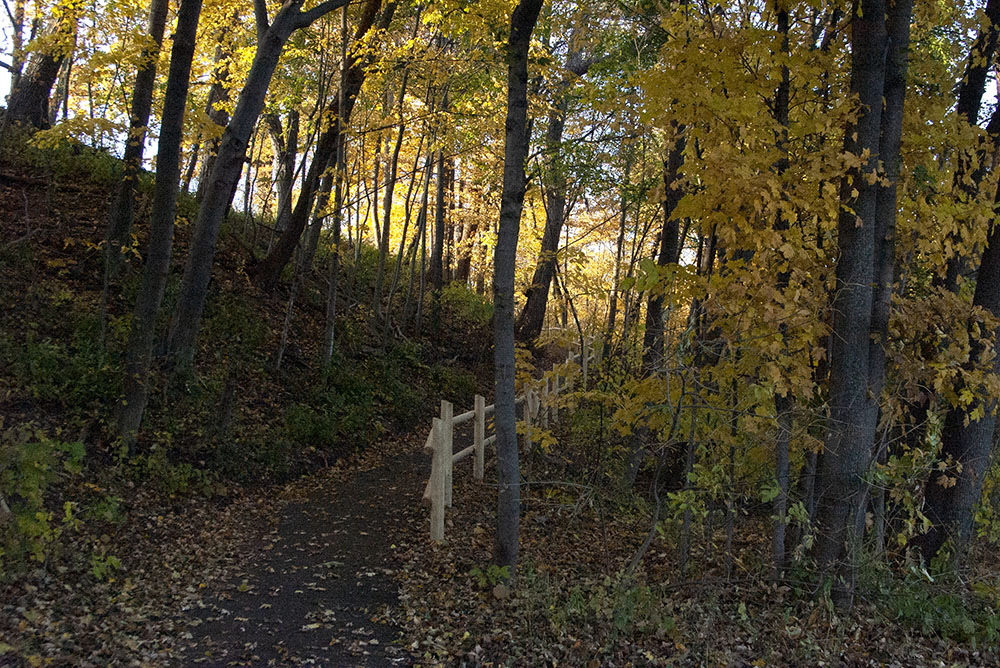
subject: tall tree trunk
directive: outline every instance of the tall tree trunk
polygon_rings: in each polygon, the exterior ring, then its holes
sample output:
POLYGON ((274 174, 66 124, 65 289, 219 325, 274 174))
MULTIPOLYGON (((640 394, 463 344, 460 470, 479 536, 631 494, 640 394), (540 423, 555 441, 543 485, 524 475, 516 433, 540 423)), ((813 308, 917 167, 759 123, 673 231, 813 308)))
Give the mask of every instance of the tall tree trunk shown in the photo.
POLYGON ((198 332, 209 285, 219 227, 225 214, 241 172, 249 140, 263 107, 268 87, 284 46, 293 31, 305 27, 321 16, 346 4, 347 0, 328 0, 307 11, 300 10, 304 0, 289 0, 281 8, 270 26, 259 24, 258 48, 232 118, 221 140, 218 154, 201 203, 175 309, 171 320, 168 350, 172 363, 187 368, 193 360, 195 340, 198 332))
POLYGON ((445 213, 445 193, 446 185, 445 162, 443 155, 443 150, 439 148, 436 160, 437 169, 436 182, 435 213, 433 245, 430 260, 430 281, 432 289, 431 327, 435 338, 440 329, 441 294, 444 281, 444 255, 446 218, 445 213))
MULTIPOLYGON (((253 279, 261 286, 275 286, 284 268, 291 259, 295 248, 309 219, 322 175, 334 160, 340 127, 346 127, 367 73, 367 67, 373 55, 367 49, 364 55, 348 55, 347 70, 344 84, 343 107, 339 106, 340 95, 335 96, 324 115, 340 121, 331 123, 318 140, 314 156, 302 185, 298 199, 290 217, 286 228, 267 256, 253 270, 253 279)), ((379 18, 378 11, 382 0, 367 0, 355 35, 355 44, 373 29, 377 17, 379 29, 387 28, 396 7, 395 1, 388 3, 379 18)))
POLYGON ((73 63, 74 59, 72 51, 75 51, 75 38, 73 48, 69 56, 65 58, 60 69, 52 99, 49 106, 49 125, 54 126, 58 120, 60 110, 62 110, 64 115, 64 119, 68 118, 69 89, 73 63))
POLYGON ((169 0, 152 0, 150 5, 148 31, 151 43, 142 51, 131 104, 129 132, 123 156, 123 174, 110 209, 107 239, 105 275, 105 291, 111 279, 116 277, 122 249, 128 241, 134 216, 136 186, 142 163, 145 140, 155 84, 156 68, 165 28, 169 0))
POLYGON ((494 558, 498 566, 509 568, 509 575, 513 576, 518 562, 520 506, 520 474, 516 428, 515 399, 514 281, 517 243, 526 185, 525 166, 529 143, 527 123, 528 48, 543 0, 520 0, 513 11, 507 49, 508 83, 504 168, 500 216, 494 258, 494 335, 496 444, 498 461, 498 511, 494 558))
MULTIPOLYGON (((612 344, 618 309, 619 287, 623 257, 623 249, 628 216, 627 188, 632 162, 632 155, 630 150, 626 155, 623 173, 623 186, 620 192, 620 198, 621 206, 619 220, 619 229, 617 237, 614 269, 604 339, 605 350, 610 350, 612 344)), ((621 148, 625 150, 624 141, 621 148)))
MULTIPOLYGON (((1000 36, 1000 0, 988 0, 984 10, 986 21, 982 26, 970 49, 963 78, 959 85, 956 112, 963 121, 971 126, 977 126, 988 75, 992 67, 1000 36)), ((983 163, 984 145, 978 145, 972 151, 980 156, 961 153, 953 182, 956 190, 965 200, 974 197, 985 170, 981 168, 977 169, 971 165, 983 163)), ((966 258, 956 252, 947 262, 942 284, 949 291, 958 292, 960 282, 969 267, 966 258)), ((961 229, 959 235, 949 234, 954 245, 960 242, 961 229)))
POLYGON ((272 144, 274 156, 274 180, 277 186, 277 213, 275 219, 275 230, 279 232, 286 228, 288 218, 291 212, 291 200, 295 170, 296 157, 298 152, 299 114, 298 110, 292 110, 288 113, 287 128, 283 127, 280 117, 276 114, 269 113, 264 115, 264 119, 267 125, 272 144))
MULTIPOLYGON (((231 47, 227 42, 230 27, 226 26, 219 30, 217 38, 219 43, 215 49, 210 87, 205 106, 205 112, 216 128, 205 142, 205 152, 198 175, 198 187, 196 196, 199 201, 203 198, 209 180, 213 171, 220 145, 221 137, 215 132, 223 132, 230 120, 226 105, 229 100, 229 84, 231 47)), ((238 15, 234 15, 234 22, 238 19, 238 15)))
MULTIPOLYGON (((900 152, 907 80, 908 54, 913 0, 889 0, 886 26, 889 44, 885 60, 885 73, 879 156, 883 169, 883 178, 877 192, 875 219, 874 277, 871 334, 869 345, 869 403, 866 430, 873 434, 873 454, 878 455, 883 448, 882 439, 876 439, 880 410, 880 400, 886 380, 886 347, 889 337, 889 327, 895 272, 895 249, 897 202, 897 189, 900 177, 900 152)), ((877 490, 879 496, 885 493, 881 490, 877 490)))
MULTIPOLYGON (((974 392, 975 399, 967 406, 950 408, 946 416, 942 436, 942 450, 925 485, 925 513, 932 523, 931 529, 914 540, 926 560, 930 562, 949 542, 957 567, 962 566, 973 534, 975 505, 980 501, 983 483, 990 461, 997 421, 995 397, 981 396, 981 392, 974 392)), ((1000 223, 995 218, 980 262, 972 305, 982 308, 994 317, 1000 317, 1000 223)), ((994 374, 1000 374, 1000 355, 996 356, 990 368, 989 356, 1000 344, 1000 330, 986 331, 981 335, 992 342, 992 347, 974 339, 973 330, 981 325, 975 320, 967 323, 971 344, 970 356, 964 366, 966 371, 987 369, 994 374)), ((991 129, 1000 130, 1000 108, 990 122, 991 129)), ((1000 186, 993 199, 1000 211, 1000 186)), ((994 146, 1000 145, 1000 132, 992 136, 994 146)))
MULTIPOLYGON (((774 514, 776 519, 772 536, 772 564, 774 578, 782 578, 786 564, 786 517, 789 488, 789 445, 792 428, 792 412, 795 401, 788 390, 783 394, 774 394, 777 432, 775 442, 775 475, 778 493, 774 500, 774 514)), ((778 143, 779 156, 775 170, 779 178, 783 177, 789 168, 788 147, 790 78, 788 65, 782 64, 780 82, 775 93, 774 106, 774 118, 778 125, 778 143)), ((779 3, 777 10, 777 26, 781 54, 787 58, 789 54, 789 14, 787 5, 779 3)), ((788 228, 791 211, 787 211, 787 204, 783 201, 779 208, 775 221, 775 229, 784 233, 788 228)), ((779 273, 777 289, 783 294, 789 286, 791 270, 786 269, 779 273)), ((787 327, 783 321, 779 328, 783 341, 787 342, 787 327)))
POLYGON ((180 146, 183 135, 183 122, 202 0, 182 0, 178 14, 171 55, 164 110, 162 116, 156 164, 156 178, 151 212, 149 246, 141 284, 133 313, 133 320, 126 349, 123 399, 118 406, 115 422, 118 434, 128 446, 133 442, 140 426, 148 395, 148 385, 157 316, 165 289, 170 264, 180 171, 180 146))
POLYGON ((855 0, 851 24, 852 67, 850 91, 861 99, 859 118, 845 132, 845 153, 868 157, 861 166, 850 169, 841 184, 841 212, 838 223, 839 258, 836 269, 836 285, 833 307, 833 343, 829 389, 830 425, 820 466, 817 505, 817 535, 812 552, 822 572, 834 577, 834 595, 838 605, 849 606, 853 599, 865 505, 865 477, 870 463, 874 435, 867 416, 875 399, 869 396, 869 348, 872 322, 877 186, 867 177, 877 171, 887 38, 885 0, 855 0))
POLYGON ((592 61, 584 57, 581 51, 574 46, 567 55, 566 65, 569 75, 556 85, 554 105, 549 115, 545 146, 547 155, 545 180, 546 208, 546 219, 540 251, 531 283, 526 292, 526 302, 516 321, 516 336, 520 342, 532 342, 538 338, 543 328, 550 287, 555 268, 560 237, 567 215, 567 193, 569 182, 562 144, 569 104, 569 91, 574 79, 586 75, 592 61))
POLYGON ((409 72, 405 71, 401 80, 398 107, 399 128, 391 157, 386 170, 385 198, 383 204, 383 220, 381 238, 382 242, 379 246, 379 254, 374 297, 375 313, 382 317, 382 298, 384 277, 390 242, 392 203, 397 174, 399 157, 405 132, 404 114, 405 92, 409 72))
MULTIPOLYGON (((326 322, 322 360, 323 367, 328 368, 332 361, 335 344, 337 305, 340 264, 340 244, 344 197, 344 184, 347 178, 345 171, 346 159, 344 127, 339 118, 334 121, 338 126, 336 135, 337 143, 335 154, 334 217, 328 275, 328 288, 326 308, 326 322)), ((346 4, 341 10, 341 59, 340 82, 338 90, 338 108, 344 108, 345 100, 345 79, 347 75, 347 9, 346 4)))

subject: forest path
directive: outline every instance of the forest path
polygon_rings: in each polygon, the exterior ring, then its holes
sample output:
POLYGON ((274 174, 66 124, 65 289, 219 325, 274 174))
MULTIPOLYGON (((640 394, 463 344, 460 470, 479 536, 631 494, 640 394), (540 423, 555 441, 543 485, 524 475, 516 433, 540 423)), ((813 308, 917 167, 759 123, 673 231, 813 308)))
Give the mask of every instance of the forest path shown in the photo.
POLYGON ((375 465, 332 469, 288 485, 275 525, 260 530, 259 541, 242 567, 188 612, 188 630, 192 637, 183 643, 182 664, 206 666, 408 666, 413 662, 399 640, 401 632, 396 572, 400 567, 404 543, 418 535, 416 524, 426 513, 419 503, 429 470, 429 457, 421 451, 426 436, 419 429, 407 439, 387 444, 375 465))

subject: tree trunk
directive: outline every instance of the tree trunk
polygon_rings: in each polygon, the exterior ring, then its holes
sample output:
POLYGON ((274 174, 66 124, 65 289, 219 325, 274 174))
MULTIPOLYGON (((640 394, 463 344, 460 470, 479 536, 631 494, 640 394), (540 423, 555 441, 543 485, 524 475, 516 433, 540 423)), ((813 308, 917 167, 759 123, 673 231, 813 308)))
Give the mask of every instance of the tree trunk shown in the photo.
POLYGON ((574 48, 567 53, 566 68, 573 76, 562 79, 556 86, 554 106, 549 115, 545 146, 547 155, 545 180, 546 206, 546 219, 540 251, 531 283, 526 292, 526 302, 516 322, 516 336, 520 342, 532 342, 538 338, 543 328, 549 293, 556 262, 560 236, 567 216, 567 192, 569 183, 562 145, 566 119, 569 108, 569 90, 574 78, 582 76, 589 70, 591 61, 583 57, 582 52, 574 48))
MULTIPOLYGON (((677 127, 673 146, 669 151, 663 166, 664 193, 663 210, 663 224, 657 257, 657 265, 662 267, 679 261, 680 248, 679 241, 679 225, 673 214, 683 195, 679 184, 680 172, 685 148, 684 127, 677 127)), ((643 356, 644 365, 646 373, 653 372, 664 360, 664 341, 663 296, 658 293, 649 297, 647 306, 643 356)))
POLYGON ((500 218, 494 258, 494 335, 496 444, 498 461, 498 514, 494 558, 498 565, 509 569, 508 576, 513 576, 518 562, 520 506, 520 478, 515 409, 515 395, 514 280, 517 243, 526 185, 525 166, 529 143, 527 128, 527 72, 528 48, 543 0, 519 0, 512 14, 507 54, 508 84, 504 168, 500 218))
MULTIPOLYGON (((785 394, 774 396, 777 432, 775 442, 775 471, 778 492, 774 500, 774 514, 776 519, 772 536, 772 564, 774 577, 779 580, 783 575, 786 565, 786 517, 789 488, 789 445, 792 428, 792 412, 795 402, 787 389, 785 394)), ((789 168, 788 147, 790 77, 788 65, 782 65, 780 82, 775 93, 774 108, 774 117, 779 127, 777 143, 780 157, 777 162, 775 171, 781 179, 789 168)), ((780 40, 781 53, 787 58, 789 54, 789 13, 786 5, 779 4, 777 14, 777 27, 780 40)), ((784 201, 779 208, 775 222, 775 229, 782 232, 787 231, 791 212, 786 213, 784 201)), ((788 289, 791 271, 787 268, 779 273, 777 288, 782 294, 788 289)), ((787 341, 787 327, 783 321, 779 328, 783 341, 787 341)), ((787 344, 784 352, 788 355, 787 344)))
POLYGON ((151 45, 142 51, 140 68, 137 73, 131 107, 129 133, 123 155, 123 174, 110 210, 107 238, 105 278, 105 290, 109 281, 116 277, 122 249, 127 243, 134 217, 135 193, 142 162, 146 135, 155 84, 156 66, 165 28, 169 0, 152 0, 149 12, 149 36, 152 41, 151 45))
POLYGON ((434 244, 431 250, 431 286, 434 290, 434 300, 440 299, 441 293, 441 287, 444 283, 444 225, 445 221, 444 212, 444 195, 445 185, 444 162, 444 153, 443 149, 438 149, 437 161, 437 175, 434 199, 434 244))
POLYGON ((382 298, 384 277, 390 242, 391 216, 393 197, 397 174, 399 157, 405 132, 404 113, 405 94, 408 75, 406 70, 401 81, 398 107, 399 125, 396 139, 391 157, 386 170, 385 198, 383 204, 382 242, 379 246, 379 254, 374 297, 375 312, 381 317, 382 313, 382 298))
POLYGON ((294 177, 296 158, 298 151, 299 115, 298 110, 291 110, 288 114, 287 128, 283 127, 280 117, 276 114, 265 114, 264 117, 272 143, 275 167, 274 172, 274 180, 277 185, 277 213, 275 219, 275 230, 279 232, 286 228, 288 218, 291 212, 291 199, 294 177))
POLYGON ((118 407, 115 423, 118 435, 129 445, 133 442, 140 426, 148 395, 148 385, 157 316, 164 292, 170 264, 180 171, 180 146, 183 135, 183 122, 202 0, 182 0, 178 13, 177 24, 174 35, 164 108, 162 116, 156 164, 156 178, 151 212, 149 246, 141 284, 133 313, 133 319, 126 350, 123 400, 118 407))
POLYGON ((49 29, 44 32, 41 38, 49 42, 45 47, 34 52, 29 59, 24 71, 15 81, 9 95, 5 123, 14 122, 30 126, 36 129, 44 129, 49 127, 49 101, 52 90, 64 61, 71 55, 75 39, 77 23, 77 10, 57 6, 52 12, 57 12, 49 29))
POLYGON ((863 166, 850 169, 841 184, 841 212, 838 223, 839 260, 837 264, 830 382, 829 389, 830 423, 819 473, 817 509, 817 535, 812 552, 822 572, 835 577, 834 592, 837 605, 850 606, 853 597, 865 504, 865 477, 871 460, 874 432, 866 418, 875 400, 869 396, 869 355, 873 294, 877 188, 866 176, 877 171, 887 38, 884 0, 856 0, 851 23, 852 66, 850 91, 860 97, 861 110, 856 122, 848 126, 845 136, 845 152, 858 156, 869 153, 863 166))
MULTIPOLYGON (((230 46, 225 42, 230 28, 224 27, 219 31, 218 38, 219 43, 216 47, 210 86, 205 108, 206 115, 220 131, 224 131, 230 120, 225 105, 229 100, 230 46)), ((196 197, 199 201, 203 198, 209 180, 213 171, 220 144, 221 138, 213 133, 205 143, 205 153, 198 175, 198 186, 196 197)))
MULTIPOLYGON (((880 124, 879 158, 883 166, 883 180, 877 191, 875 218, 874 277, 871 334, 869 342, 869 402, 866 431, 872 433, 874 454, 883 450, 881 439, 875 443, 880 412, 880 401, 886 378, 886 346, 889 339, 889 328, 892 295, 894 290, 897 189, 900 177, 900 154, 910 35, 910 20, 914 0, 890 0, 887 17, 889 49, 885 59, 885 73, 882 114, 880 124)), ((877 494, 881 496, 885 493, 878 489, 877 494)))
MULTIPOLYGON (((988 74, 992 67, 1000 35, 1000 0, 988 0, 984 12, 986 19, 970 49, 963 78, 959 86, 956 113, 971 126, 977 126, 988 74)), ((960 156, 953 182, 958 193, 968 199, 975 195, 985 170, 972 168, 972 164, 977 162, 982 165, 984 156, 980 155, 978 160, 963 152, 960 156), (973 178, 967 178, 971 169, 973 178)), ((947 261, 945 274, 942 285, 951 292, 958 292, 960 280, 968 269, 966 257, 957 253, 947 261)), ((982 154, 984 147, 980 145, 971 150, 982 154)), ((961 240, 950 234, 952 243, 957 243, 961 240)))
POLYGON ((318 17, 344 5, 347 0, 329 0, 306 12, 299 11, 303 0, 289 0, 278 13, 270 26, 261 30, 256 54, 232 118, 221 140, 215 165, 209 178, 194 227, 194 231, 177 301, 171 321, 168 349, 172 364, 188 368, 194 357, 194 347, 207 294, 219 228, 241 173, 249 139, 255 127, 264 104, 268 87, 284 46, 293 31, 307 26, 318 17))
MULTIPOLYGON (((253 278, 257 284, 264 286, 275 286, 281 273, 291 258, 308 221, 321 177, 334 159, 340 127, 346 127, 358 95, 364 82, 371 55, 352 55, 348 58, 343 97, 343 109, 339 105, 340 95, 334 97, 326 111, 325 115, 340 121, 331 123, 318 140, 313 160, 302 185, 298 199, 290 217, 286 228, 270 252, 253 270, 253 278)), ((381 0, 367 0, 354 39, 355 43, 366 36, 374 26, 381 0)), ((390 2, 385 8, 379 21, 379 29, 388 27, 396 6, 396 2, 390 2)))
MULTIPOLYGON (((995 397, 983 397, 980 392, 974 392, 975 399, 966 407, 952 407, 947 413, 941 438, 942 450, 925 486, 925 513, 932 523, 931 529, 913 540, 928 563, 949 541, 956 566, 962 566, 974 531, 974 511, 981 495, 983 482, 989 466, 997 421, 995 397)), ((994 220, 980 263, 972 305, 982 308, 994 317, 1000 317, 1000 223, 994 220)), ((966 371, 973 371, 987 367, 991 348, 973 337, 973 330, 981 326, 977 321, 967 323, 971 344, 970 356, 964 366, 966 371)), ((1000 337, 1000 330, 983 332, 984 339, 992 340, 992 350, 996 351, 1000 337)), ((1000 374, 1000 354, 989 369, 993 374, 1000 374)), ((994 123, 1000 116, 998 109, 989 125, 995 129, 1000 123, 994 123)), ((1000 210, 1000 186, 994 200, 1000 210)), ((1000 144, 1000 136, 993 136, 994 145, 1000 144)))

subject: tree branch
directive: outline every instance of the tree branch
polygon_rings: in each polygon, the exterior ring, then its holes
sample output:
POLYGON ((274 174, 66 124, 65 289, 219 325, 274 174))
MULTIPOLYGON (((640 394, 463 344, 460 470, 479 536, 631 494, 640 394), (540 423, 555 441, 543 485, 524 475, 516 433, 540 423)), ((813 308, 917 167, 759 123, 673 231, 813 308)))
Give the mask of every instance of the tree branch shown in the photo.
POLYGON ((342 7, 348 4, 348 0, 327 0, 306 11, 300 11, 297 16, 296 27, 301 28, 307 27, 312 23, 326 14, 342 7))
POLYGON ((258 40, 261 40, 263 36, 270 27, 268 11, 266 5, 266 0, 254 0, 254 11, 258 40))

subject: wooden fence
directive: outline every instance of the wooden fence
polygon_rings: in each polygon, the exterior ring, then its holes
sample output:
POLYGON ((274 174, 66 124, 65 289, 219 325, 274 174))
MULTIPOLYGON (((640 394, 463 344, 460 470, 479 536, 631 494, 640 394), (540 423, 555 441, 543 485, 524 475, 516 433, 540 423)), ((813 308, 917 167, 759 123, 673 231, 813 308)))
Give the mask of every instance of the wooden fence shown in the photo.
MULTIPOLYGON (((474 398, 472 410, 455 415, 453 404, 445 400, 441 401, 440 417, 435 417, 423 451, 432 456, 431 474, 424 491, 423 501, 431 506, 430 535, 432 540, 444 541, 445 509, 452 507, 453 473, 455 464, 471 457, 473 461, 473 475, 478 481, 484 478, 485 450, 496 442, 496 433, 486 436, 487 418, 495 412, 495 404, 486 405, 485 398, 477 394, 474 398), (454 453, 454 428, 473 421, 473 444, 454 453)), ((586 387, 589 363, 595 356, 593 346, 584 341, 582 351, 569 354, 566 362, 575 368, 565 369, 565 374, 557 371, 523 389, 516 398, 515 405, 521 407, 523 419, 519 422, 523 445, 526 452, 532 449, 532 429, 535 424, 547 429, 550 422, 558 419, 557 395, 571 389, 574 375, 580 374, 586 387)))

